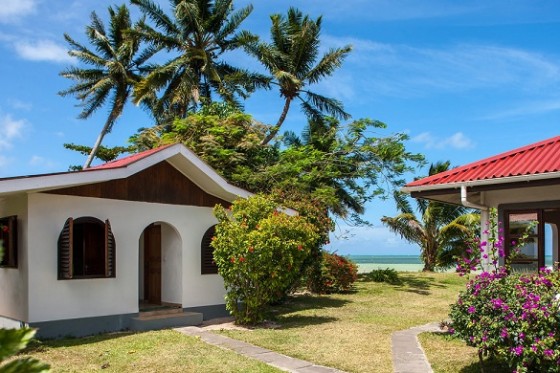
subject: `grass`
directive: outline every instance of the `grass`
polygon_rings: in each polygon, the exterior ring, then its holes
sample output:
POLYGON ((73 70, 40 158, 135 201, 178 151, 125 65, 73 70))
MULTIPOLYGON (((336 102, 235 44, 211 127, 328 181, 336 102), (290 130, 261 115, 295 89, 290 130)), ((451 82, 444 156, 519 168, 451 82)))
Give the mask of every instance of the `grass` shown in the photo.
MULTIPOLYGON (((435 333, 422 333, 419 337, 420 342, 430 362, 435 373, 477 373, 481 372, 481 367, 478 356, 477 349, 466 345, 463 341, 459 340, 448 335, 444 335, 435 333)), ((483 363, 484 367, 484 371, 496 373, 509 373, 512 371, 508 367, 493 360, 488 362, 485 358, 483 363)))
POLYGON ((103 370, 105 372, 260 372, 267 373, 280 371, 265 364, 207 344, 194 337, 187 336, 172 330, 166 330, 141 333, 116 333, 77 339, 68 339, 48 341, 35 343, 24 352, 23 356, 30 355, 50 364, 53 372, 95 372, 103 370))
POLYGON ((255 329, 251 331, 239 331, 227 330, 220 332, 231 337, 298 358, 350 372, 392 372, 391 334, 395 331, 436 321, 447 319, 448 307, 455 299, 459 290, 464 287, 465 280, 454 274, 437 273, 433 274, 413 273, 400 273, 401 284, 392 285, 367 281, 364 276, 357 282, 355 292, 325 296, 302 295, 290 298, 289 303, 276 307, 273 319, 281 326, 276 329, 255 329))
MULTIPOLYGON (((399 273, 400 283, 392 284, 373 282, 362 275, 352 292, 320 296, 302 294, 289 298, 287 303, 276 307, 271 318, 279 327, 274 329, 258 328, 246 331, 224 330, 218 332, 290 356, 351 372, 392 372, 391 335, 395 331, 446 319, 450 303, 455 301, 458 292, 464 288, 465 279, 451 273, 399 273)), ((172 330, 141 333, 122 333, 101 335, 87 338, 46 341, 33 345, 26 353, 50 364, 55 372, 90 372, 102 370, 109 372, 133 371, 144 372, 278 372, 275 368, 204 343, 197 339, 172 330)), ((437 372, 474 372, 478 366, 476 351, 469 350, 460 341, 448 340, 440 336, 427 334, 421 337, 430 360, 437 372), (446 364, 451 357, 453 362, 446 364)))

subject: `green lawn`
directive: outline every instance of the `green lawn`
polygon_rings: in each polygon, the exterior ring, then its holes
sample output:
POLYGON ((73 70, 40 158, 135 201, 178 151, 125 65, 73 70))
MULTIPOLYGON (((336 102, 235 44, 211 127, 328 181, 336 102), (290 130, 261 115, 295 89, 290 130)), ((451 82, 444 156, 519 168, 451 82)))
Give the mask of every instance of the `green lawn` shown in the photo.
POLYGON ((258 372, 269 373, 281 371, 262 363, 240 356, 233 352, 224 350, 207 344, 194 337, 187 336, 172 330, 166 330, 141 333, 119 333, 76 339, 67 339, 37 343, 30 347, 26 353, 45 362, 50 364, 53 372, 207 372, 258 372))
POLYGON ((351 372, 392 372, 391 341, 391 334, 395 331, 436 321, 441 321, 447 318, 449 304, 454 301, 459 290, 464 287, 465 280, 454 274, 444 274, 400 273, 403 285, 392 285, 361 281, 356 284, 356 291, 351 293, 322 296, 303 295, 292 298, 289 303, 276 309, 275 321, 281 326, 276 329, 257 329, 250 331, 221 331, 226 335, 301 359, 351 372))
MULTIPOLYGON (((276 307, 273 318, 278 327, 274 329, 258 328, 246 331, 224 330, 217 332, 288 355, 350 372, 392 372, 391 343, 391 334, 395 331, 446 319, 449 305, 456 299, 457 294, 464 286, 465 280, 455 274, 445 273, 428 274, 418 273, 399 273, 403 281, 401 285, 392 285, 359 280, 353 292, 323 296, 301 295, 291 297, 286 304, 276 307)), ((278 371, 263 364, 205 344, 196 338, 186 336, 175 331, 170 330, 142 333, 129 333, 111 334, 87 338, 46 341, 33 347, 28 353, 39 359, 51 364, 55 372, 86 372, 102 370, 112 372, 132 371, 141 372, 275 372, 278 371)), ((450 343, 460 343, 437 340, 438 336, 426 336, 441 344, 430 350, 430 355, 444 349, 450 343)), ((472 352, 457 349, 461 354, 476 357, 472 352)), ((466 359, 461 366, 468 366, 473 361, 466 359)), ((447 372, 454 371, 442 369, 436 371, 447 372)))

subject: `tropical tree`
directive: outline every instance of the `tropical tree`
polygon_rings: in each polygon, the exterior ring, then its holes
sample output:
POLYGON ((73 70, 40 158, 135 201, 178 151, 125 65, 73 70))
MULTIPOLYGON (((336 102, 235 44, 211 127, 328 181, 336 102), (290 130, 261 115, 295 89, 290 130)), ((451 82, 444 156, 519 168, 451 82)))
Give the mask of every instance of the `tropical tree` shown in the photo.
MULTIPOLYGON (((470 212, 466 207, 436 202, 423 199, 416 199, 417 209, 419 216, 416 215, 405 194, 396 191, 394 195, 399 215, 392 217, 384 216, 381 220, 383 224, 406 240, 419 246, 421 250, 421 258, 424 264, 423 271, 433 271, 437 267, 449 267, 454 263, 455 257, 467 249, 466 241, 475 234, 479 226, 480 218, 478 214, 470 212)), ((429 176, 448 170, 450 165, 449 161, 432 164, 429 170, 429 176)))
POLYGON ((269 81, 264 77, 233 66, 219 59, 223 53, 239 47, 237 29, 253 10, 252 4, 234 12, 232 0, 171 0, 172 16, 167 15, 158 4, 151 0, 131 0, 132 4, 137 5, 145 16, 152 21, 153 26, 143 21, 139 24, 137 34, 150 45, 147 50, 150 55, 163 50, 178 54, 162 65, 152 64, 148 74, 136 87, 134 93, 134 101, 155 103, 154 108, 158 116, 167 120, 174 117, 185 117, 190 108, 197 107, 201 100, 212 101, 211 92, 215 92, 227 102, 236 103, 238 97, 245 98, 259 86, 265 86, 269 81), (154 101, 155 93, 161 93, 159 97, 154 101))
POLYGON ((318 120, 324 112, 336 118, 347 119, 351 116, 344 111, 342 103, 337 100, 320 95, 309 90, 308 86, 319 82, 324 78, 331 75, 340 66, 347 55, 352 49, 350 45, 329 50, 318 62, 322 17, 315 20, 303 15, 300 11, 294 8, 290 8, 286 16, 275 14, 271 16, 272 24, 270 31, 271 37, 271 43, 260 41, 258 37, 249 33, 243 33, 243 41, 245 50, 257 59, 269 72, 273 78, 271 83, 278 86, 281 96, 284 100, 284 106, 278 120, 262 143, 268 144, 277 134, 286 118, 292 102, 296 98, 300 100, 302 109, 311 120, 318 120))
POLYGON ((94 51, 79 43, 67 34, 63 35, 72 48, 68 53, 89 67, 83 67, 71 66, 59 74, 77 82, 68 89, 58 93, 63 96, 72 95, 81 101, 80 105, 84 108, 77 118, 86 119, 108 102, 110 106, 109 113, 105 123, 83 167, 88 169, 99 148, 105 135, 111 131, 113 126, 123 111, 125 105, 131 93, 133 85, 140 80, 140 66, 150 54, 145 52, 138 60, 135 57, 139 49, 140 40, 128 31, 133 27, 127 6, 123 5, 117 8, 109 7, 109 27, 107 31, 104 24, 95 12, 91 12, 91 24, 86 27, 86 35, 94 51))

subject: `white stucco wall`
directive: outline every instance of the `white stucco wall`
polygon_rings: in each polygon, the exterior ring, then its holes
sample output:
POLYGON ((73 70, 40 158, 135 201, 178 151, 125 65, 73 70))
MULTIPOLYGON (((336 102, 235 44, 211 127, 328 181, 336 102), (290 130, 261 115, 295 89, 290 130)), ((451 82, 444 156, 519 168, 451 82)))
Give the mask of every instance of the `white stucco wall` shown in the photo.
MULTIPOLYGON (((167 289, 162 295, 176 300, 180 293, 180 303, 184 307, 224 304, 224 286, 220 275, 200 275, 200 241, 206 229, 216 222, 211 208, 159 204, 44 194, 30 194, 28 206, 29 220, 29 316, 27 321, 32 322, 133 313, 138 312, 139 286, 139 240, 145 227, 154 222, 163 222, 170 225, 161 231, 163 238, 167 229, 176 229, 178 237, 168 242, 162 241, 164 259, 170 263, 177 259, 182 265, 181 273, 182 279, 181 289, 167 289), (109 218, 116 243, 116 278, 57 280, 57 240, 63 225, 68 217, 78 218, 82 216, 93 216, 103 221, 109 218), (178 241, 182 242, 182 253, 178 254, 178 241)), ((171 275, 161 281, 170 281, 171 275)))
POLYGON ((515 203, 554 201, 560 200, 560 188, 557 186, 546 186, 544 187, 538 187, 518 189, 508 189, 493 191, 488 191, 484 192, 484 204, 493 207, 498 207, 499 205, 515 203))
POLYGON ((182 304, 182 245, 181 239, 177 231, 167 224, 161 223, 161 232, 162 240, 161 244, 162 254, 162 286, 161 301, 169 303, 182 304))
POLYGON ((26 232, 28 231, 27 212, 27 195, 19 195, 9 198, 5 198, 0 201, 0 217, 15 215, 18 217, 18 268, 0 268, 0 315, 12 319, 23 321, 27 321, 28 317, 27 312, 28 297, 27 284, 27 243, 26 232))

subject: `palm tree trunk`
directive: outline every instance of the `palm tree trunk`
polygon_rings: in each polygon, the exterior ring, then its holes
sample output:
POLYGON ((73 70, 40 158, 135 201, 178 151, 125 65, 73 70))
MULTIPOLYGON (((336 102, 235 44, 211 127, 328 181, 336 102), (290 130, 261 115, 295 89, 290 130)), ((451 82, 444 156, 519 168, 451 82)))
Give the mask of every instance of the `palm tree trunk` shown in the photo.
POLYGON ((83 169, 85 169, 89 168, 98 150, 105 135, 110 127, 110 126, 113 121, 112 117, 114 116, 110 115, 100 133, 87 159, 83 167, 83 169))
POLYGON ((289 110, 292 99, 287 97, 284 105, 283 110, 276 124, 262 142, 261 145, 266 145, 275 137, 279 130, 285 120, 286 117, 289 110))

